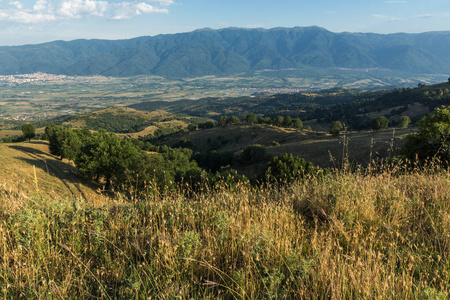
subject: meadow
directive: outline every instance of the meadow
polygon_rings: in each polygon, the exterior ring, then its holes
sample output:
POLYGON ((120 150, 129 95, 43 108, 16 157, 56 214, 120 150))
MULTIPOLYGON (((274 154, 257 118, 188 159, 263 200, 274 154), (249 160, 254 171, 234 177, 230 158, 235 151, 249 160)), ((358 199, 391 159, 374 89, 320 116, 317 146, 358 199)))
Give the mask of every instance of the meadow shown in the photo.
MULTIPOLYGON (((252 187, 241 184, 210 189, 207 183, 199 193, 181 188, 177 191, 156 193, 143 198, 124 197, 119 194, 82 196, 73 194, 64 197, 43 188, 47 180, 42 172, 27 172, 27 188, 16 189, 12 182, 3 182, 0 191, 0 297, 8 299, 219 299, 448 299, 450 287, 450 171, 435 165, 421 166, 411 169, 385 165, 376 172, 372 169, 349 172, 344 169, 320 178, 309 178, 282 186, 252 187)), ((13 150, 2 151, 5 157, 13 150)))

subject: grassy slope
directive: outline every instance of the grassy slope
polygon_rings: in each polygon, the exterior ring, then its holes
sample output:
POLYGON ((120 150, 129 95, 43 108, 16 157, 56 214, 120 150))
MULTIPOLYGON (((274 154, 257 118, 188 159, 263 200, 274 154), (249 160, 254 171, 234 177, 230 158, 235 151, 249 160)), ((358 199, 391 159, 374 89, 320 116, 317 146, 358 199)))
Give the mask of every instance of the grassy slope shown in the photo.
POLYGON ((113 122, 117 119, 126 119, 131 126, 134 124, 153 124, 145 127, 140 131, 127 133, 119 133, 122 128, 111 123, 112 128, 119 129, 115 131, 118 135, 127 137, 136 138, 154 134, 155 131, 160 128, 173 128, 177 130, 187 128, 189 123, 197 121, 204 121, 209 120, 204 118, 198 118, 187 116, 179 116, 163 110, 155 110, 150 112, 137 110, 132 108, 115 106, 72 117, 61 125, 68 125, 77 128, 82 128, 87 126, 90 129, 99 129, 97 128, 90 128, 87 125, 87 120, 91 120, 91 123, 97 126, 109 126, 110 124, 105 124, 101 122, 113 122), (96 124, 95 120, 105 114, 112 115, 113 119, 103 120, 97 124, 96 124))
POLYGON ((101 208, 93 208, 89 201, 68 200, 63 197, 36 197, 33 189, 22 195, 0 194, 0 262, 3 270, 0 277, 0 296, 7 298, 65 298, 140 299, 144 298, 245 299, 279 298, 294 299, 443 299, 449 296, 450 257, 450 189, 448 172, 437 173, 413 172, 399 177, 387 170, 378 175, 350 174, 336 174, 322 181, 313 180, 293 184, 285 189, 251 189, 241 186, 190 197, 177 193, 140 199, 134 203, 105 198, 101 208))
POLYGON ((76 169, 67 160, 61 161, 48 153, 48 143, 44 141, 34 141, 29 142, 10 144, 0 144, 0 184, 3 192, 12 195, 26 195, 31 196, 35 194, 60 198, 96 198, 98 194, 94 191, 97 187, 85 182, 78 173, 76 169))
MULTIPOLYGON (((175 138, 167 144, 172 145, 180 139, 192 140, 196 151, 208 151, 218 138, 224 141, 216 151, 232 151, 238 153, 246 147, 253 144, 259 144, 265 147, 269 157, 278 156, 289 153, 299 156, 322 167, 337 167, 341 165, 343 148, 348 153, 349 161, 366 166, 370 159, 371 146, 372 144, 372 159, 386 157, 389 153, 393 136, 394 140, 393 148, 396 154, 398 149, 404 142, 404 136, 416 130, 412 128, 404 129, 395 128, 395 134, 392 129, 376 131, 369 131, 351 132, 347 134, 348 147, 343 147, 343 137, 334 137, 325 132, 320 132, 301 130, 290 128, 282 128, 266 125, 240 125, 234 126, 219 127, 191 132, 184 136, 175 138), (272 146, 273 141, 279 142, 281 146, 272 146), (331 154, 333 160, 329 159, 331 154)), ((263 169, 264 163, 241 170, 247 175, 254 175, 263 169)))

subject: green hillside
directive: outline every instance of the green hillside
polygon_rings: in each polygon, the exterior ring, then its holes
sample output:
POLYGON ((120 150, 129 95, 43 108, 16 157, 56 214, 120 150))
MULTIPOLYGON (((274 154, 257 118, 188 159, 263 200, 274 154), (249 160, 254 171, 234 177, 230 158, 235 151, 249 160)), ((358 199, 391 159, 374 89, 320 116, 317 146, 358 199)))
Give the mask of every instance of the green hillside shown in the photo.
POLYGON ((405 115, 416 121, 426 114, 443 105, 446 106, 450 104, 450 82, 431 85, 422 85, 416 88, 400 88, 389 90, 381 90, 365 91, 349 89, 336 89, 314 92, 288 94, 262 95, 254 97, 220 98, 208 98, 197 100, 182 100, 170 102, 160 101, 143 102, 129 106, 139 110, 149 111, 160 109, 175 113, 182 113, 196 116, 217 118, 222 115, 230 116, 234 115, 239 117, 251 113, 273 118, 279 115, 283 116, 298 117, 304 121, 309 122, 314 129, 321 130, 327 130, 332 121, 341 121, 351 130, 365 130, 370 129, 372 120, 380 116, 386 116, 390 121, 391 126, 396 125, 401 116, 405 115))
POLYGON ((85 128, 96 131, 103 130, 119 134, 130 137, 136 138, 154 134, 158 130, 166 132, 175 132, 186 128, 191 123, 205 122, 208 118, 194 117, 185 115, 175 114, 162 110, 156 110, 149 112, 136 110, 128 107, 113 106, 110 107, 78 115, 62 117, 34 123, 37 127, 45 127, 51 124, 60 125, 76 128, 85 128))

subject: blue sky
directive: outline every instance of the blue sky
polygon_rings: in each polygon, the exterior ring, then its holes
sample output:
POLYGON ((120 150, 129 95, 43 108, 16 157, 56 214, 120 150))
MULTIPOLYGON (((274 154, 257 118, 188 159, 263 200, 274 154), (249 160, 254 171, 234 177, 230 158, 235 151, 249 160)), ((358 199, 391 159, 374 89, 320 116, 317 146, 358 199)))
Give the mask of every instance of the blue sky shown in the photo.
POLYGON ((450 0, 430 0, 426 1, 410 0, 295 0, 128 0, 0 0, 0 45, 15 45, 39 43, 56 40, 90 39, 94 38, 105 39, 122 39, 140 36, 184 32, 206 27, 215 28, 234 27, 261 28, 306 26, 320 26, 334 32, 367 32, 386 33, 407 32, 412 33, 450 30, 450 0))

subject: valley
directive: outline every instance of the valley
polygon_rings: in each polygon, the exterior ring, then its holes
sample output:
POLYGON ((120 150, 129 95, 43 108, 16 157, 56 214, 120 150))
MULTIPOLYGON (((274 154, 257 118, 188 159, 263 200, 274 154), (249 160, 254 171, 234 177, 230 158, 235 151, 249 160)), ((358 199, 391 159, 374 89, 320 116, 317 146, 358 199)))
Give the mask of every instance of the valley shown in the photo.
POLYGON ((127 106, 150 101, 165 101, 170 102, 186 99, 192 101, 207 98, 229 98, 247 96, 304 93, 321 91, 325 89, 342 88, 367 90, 380 89, 389 89, 395 86, 414 86, 418 82, 429 84, 440 82, 448 78, 444 75, 422 75, 403 77, 399 75, 375 74, 364 72, 343 71, 331 72, 324 78, 325 70, 313 78, 306 70, 300 71, 287 70, 283 72, 272 72, 266 71, 259 74, 228 77, 220 77, 212 76, 184 79, 170 79, 154 76, 142 76, 125 78, 98 76, 54 76, 46 74, 14 75, 0 77, 0 121, 33 121, 46 120, 63 116, 80 114, 111 106, 127 106))

